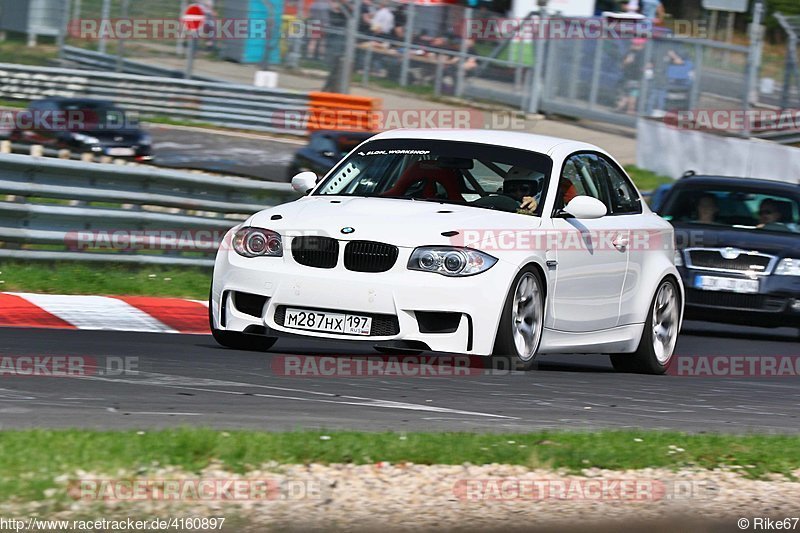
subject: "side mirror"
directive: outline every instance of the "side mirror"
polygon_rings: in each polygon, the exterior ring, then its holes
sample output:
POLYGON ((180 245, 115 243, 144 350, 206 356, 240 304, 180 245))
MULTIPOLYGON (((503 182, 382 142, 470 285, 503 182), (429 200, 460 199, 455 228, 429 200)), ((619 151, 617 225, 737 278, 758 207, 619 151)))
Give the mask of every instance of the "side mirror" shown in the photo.
POLYGON ((604 217, 607 213, 607 208, 600 200, 586 195, 581 195, 574 197, 564 208, 562 211, 578 219, 594 219, 604 217))
POLYGON ((314 172, 308 171, 297 173, 291 180, 291 185, 294 190, 304 195, 311 191, 316 185, 318 177, 314 172))

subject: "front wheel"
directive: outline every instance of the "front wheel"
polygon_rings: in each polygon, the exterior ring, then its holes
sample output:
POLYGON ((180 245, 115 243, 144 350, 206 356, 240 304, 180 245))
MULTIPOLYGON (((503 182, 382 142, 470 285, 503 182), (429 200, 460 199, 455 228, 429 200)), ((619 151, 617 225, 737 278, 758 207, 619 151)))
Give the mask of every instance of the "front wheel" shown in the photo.
POLYGON ((270 349, 277 340, 277 338, 264 336, 219 330, 214 327, 212 311, 214 304, 209 294, 208 317, 209 315, 209 326, 212 335, 215 341, 222 346, 234 349, 248 351, 266 351, 270 349))
POLYGON ((615 370, 622 372, 627 372, 649 374, 661 374, 665 373, 672 357, 677 340, 680 317, 680 298, 676 282, 670 278, 665 278, 660 284, 653 299, 644 327, 643 333, 637 350, 633 353, 611 355, 611 361, 615 370))
POLYGON ((510 356, 513 367, 518 370, 528 370, 532 368, 541 339, 544 321, 544 294, 543 283, 537 270, 532 267, 527 267, 517 275, 505 302, 495 342, 494 353, 495 358, 510 356))

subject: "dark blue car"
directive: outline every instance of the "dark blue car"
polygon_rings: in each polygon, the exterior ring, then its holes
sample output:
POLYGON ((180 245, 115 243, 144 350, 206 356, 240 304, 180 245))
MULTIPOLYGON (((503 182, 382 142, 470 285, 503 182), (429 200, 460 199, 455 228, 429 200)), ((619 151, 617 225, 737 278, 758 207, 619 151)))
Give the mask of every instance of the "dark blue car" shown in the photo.
POLYGON ((767 327, 800 327, 800 185, 768 180, 704 176, 688 176, 677 181, 671 188, 660 206, 659 213, 674 225, 677 248, 676 262, 686 288, 686 318, 767 327))

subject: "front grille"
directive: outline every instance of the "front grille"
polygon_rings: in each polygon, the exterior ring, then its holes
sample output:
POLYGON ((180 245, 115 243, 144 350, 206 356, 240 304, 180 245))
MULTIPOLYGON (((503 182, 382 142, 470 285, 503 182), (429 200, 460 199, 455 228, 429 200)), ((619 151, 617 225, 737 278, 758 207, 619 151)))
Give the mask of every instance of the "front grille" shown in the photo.
POLYGON ((773 311, 780 311, 786 303, 785 299, 775 298, 757 294, 744 294, 729 292, 724 292, 706 291, 694 289, 687 289, 687 304, 714 307, 722 307, 732 309, 773 311))
POLYGON ((305 266, 330 269, 335 267, 338 259, 339 247, 338 241, 329 237, 315 236, 303 236, 294 238, 291 243, 292 254, 295 261, 300 264, 305 266))
POLYGON ((688 252, 689 264, 686 266, 700 268, 708 268, 739 272, 744 271, 752 271, 760 273, 767 273, 772 257, 764 254, 754 254, 740 253, 735 259, 727 259, 723 257, 721 251, 709 249, 702 249, 700 250, 692 250, 688 252))
POLYGON ((345 268, 352 271, 377 273, 388 271, 395 263, 397 259, 399 251, 397 247, 392 245, 377 242, 367 241, 351 241, 346 245, 344 255, 344 262, 345 268))
MULTIPOLYGON (((368 336, 393 336, 399 334, 399 321, 395 315, 377 314, 325 309, 316 309, 302 308, 303 310, 349 314, 371 317, 372 321, 370 335, 368 336)), ((275 309, 274 319, 275 323, 284 327, 287 306, 281 305, 275 309)), ((355 337, 363 337, 360 335, 352 335, 355 337)))

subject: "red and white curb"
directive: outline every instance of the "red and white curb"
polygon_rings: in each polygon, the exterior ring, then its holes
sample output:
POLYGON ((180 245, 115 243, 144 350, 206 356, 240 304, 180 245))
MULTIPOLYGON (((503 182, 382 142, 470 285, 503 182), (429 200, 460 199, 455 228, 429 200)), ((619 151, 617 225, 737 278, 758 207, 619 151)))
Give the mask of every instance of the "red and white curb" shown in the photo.
POLYGON ((0 326, 13 327, 101 330, 143 332, 209 334, 207 302, 175 298, 161 298, 141 296, 105 296, 59 295, 24 293, 0 293, 0 326))

